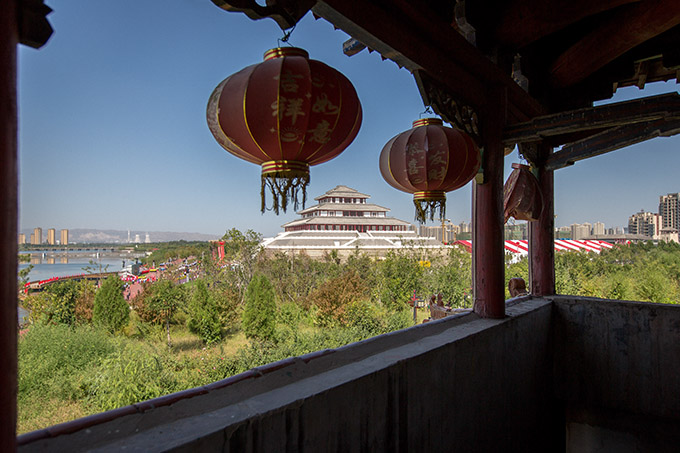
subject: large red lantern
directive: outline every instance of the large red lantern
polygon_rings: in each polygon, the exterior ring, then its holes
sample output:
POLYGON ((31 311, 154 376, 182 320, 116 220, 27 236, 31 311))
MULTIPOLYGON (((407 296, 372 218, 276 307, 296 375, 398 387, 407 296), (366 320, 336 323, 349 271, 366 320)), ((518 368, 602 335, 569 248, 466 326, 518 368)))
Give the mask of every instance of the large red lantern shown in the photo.
POLYGON ((271 49, 264 54, 264 61, 241 70, 222 81, 211 95, 207 109, 207 119, 210 130, 220 145, 231 154, 262 166, 262 212, 266 207, 264 189, 269 188, 273 197, 273 209, 278 215, 280 207, 285 213, 290 198, 298 209, 298 194, 302 191, 302 206, 306 200, 306 187, 310 181, 309 166, 326 162, 341 153, 355 138, 361 125, 362 111, 354 86, 341 73, 319 61, 309 59, 307 51, 291 47, 271 49))
POLYGON ((436 118, 425 118, 413 122, 413 128, 394 137, 384 146, 380 156, 380 169, 383 177, 389 185, 405 192, 414 194, 414 204, 416 208, 416 219, 423 224, 427 218, 434 220, 435 212, 439 210, 439 218, 443 219, 445 215, 446 192, 460 188, 474 178, 481 164, 481 156, 478 148, 471 137, 462 131, 444 126, 441 120, 436 118))

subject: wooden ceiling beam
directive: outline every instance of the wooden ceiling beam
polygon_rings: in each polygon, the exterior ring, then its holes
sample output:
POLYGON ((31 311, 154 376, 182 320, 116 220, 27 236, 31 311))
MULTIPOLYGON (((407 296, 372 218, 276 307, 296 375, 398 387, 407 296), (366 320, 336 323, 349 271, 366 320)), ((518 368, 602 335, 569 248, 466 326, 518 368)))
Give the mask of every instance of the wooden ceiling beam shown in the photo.
POLYGON ((659 119, 680 119, 680 93, 671 93, 633 100, 564 112, 538 117, 528 122, 513 125, 505 128, 503 136, 503 144, 510 145, 523 142, 538 141, 545 138, 585 131, 607 128, 659 119))
POLYGON ((350 1, 346 0, 321 0, 312 8, 315 14, 329 21, 368 47, 377 51, 410 71, 423 70, 443 85, 451 95, 481 112, 487 111, 495 105, 494 99, 489 99, 490 86, 504 88, 516 118, 510 118, 511 122, 523 121, 546 112, 540 104, 513 81, 509 74, 503 74, 500 69, 441 18, 429 17, 427 10, 418 9, 408 1, 398 0, 388 3, 377 0, 350 1))
POLYGON ((659 119, 641 123, 631 124, 612 128, 583 140, 565 146, 559 151, 551 155, 546 161, 545 166, 546 170, 555 170, 572 165, 577 161, 600 155, 657 137, 669 137, 680 133, 680 119, 659 119))
POLYGON ((543 0, 514 0, 504 4, 504 14, 501 21, 496 28, 495 41, 504 46, 508 46, 515 49, 519 49, 523 47, 592 15, 607 11, 625 4, 636 3, 642 0, 567 0, 556 2, 547 2, 543 0))
POLYGON ((549 72, 551 85, 556 88, 568 87, 582 81, 602 67, 628 51, 650 39, 680 24, 680 0, 644 0, 638 3, 620 9, 606 19, 593 31, 584 37, 560 55, 552 65, 549 72))

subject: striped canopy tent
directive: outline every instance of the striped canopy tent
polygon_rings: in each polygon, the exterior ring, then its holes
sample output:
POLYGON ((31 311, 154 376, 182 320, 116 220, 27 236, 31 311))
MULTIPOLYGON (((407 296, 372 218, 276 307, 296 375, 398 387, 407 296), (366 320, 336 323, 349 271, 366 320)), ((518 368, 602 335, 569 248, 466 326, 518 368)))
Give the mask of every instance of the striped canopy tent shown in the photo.
MULTIPOLYGON (((606 241, 596 240, 572 240, 556 239, 554 242, 555 251, 585 251, 598 253, 604 249, 611 249, 614 245, 606 241)), ((508 240, 504 242, 506 253, 528 255, 529 246, 527 240, 508 240)), ((468 240, 460 240, 453 243, 464 246, 470 253, 472 249, 472 242, 468 240)))

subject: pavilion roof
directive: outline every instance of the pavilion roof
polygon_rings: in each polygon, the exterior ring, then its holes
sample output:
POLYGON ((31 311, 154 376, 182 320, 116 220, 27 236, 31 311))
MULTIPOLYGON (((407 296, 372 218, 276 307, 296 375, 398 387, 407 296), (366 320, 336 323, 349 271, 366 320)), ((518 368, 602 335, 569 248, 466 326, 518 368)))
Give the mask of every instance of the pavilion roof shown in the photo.
POLYGON ((367 199, 371 196, 366 194, 361 193, 354 189, 343 185, 339 185, 334 188, 328 191, 322 195, 315 198, 317 201, 327 197, 337 197, 358 198, 367 199))

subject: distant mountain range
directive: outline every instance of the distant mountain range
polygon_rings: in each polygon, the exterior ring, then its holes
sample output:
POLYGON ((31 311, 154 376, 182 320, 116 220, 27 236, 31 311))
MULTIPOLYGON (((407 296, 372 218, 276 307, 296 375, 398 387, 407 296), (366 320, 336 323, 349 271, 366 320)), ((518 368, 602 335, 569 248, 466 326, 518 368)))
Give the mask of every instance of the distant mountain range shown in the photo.
MULTIPOLYGON (((184 240, 187 241, 206 241, 219 239, 220 235, 214 235, 199 233, 178 232, 144 231, 130 230, 129 235, 131 243, 139 242, 144 243, 148 234, 149 238, 149 242, 164 242, 184 240)), ((69 229, 69 243, 128 243, 128 231, 114 230, 84 229, 69 229)), ((34 229, 24 229, 20 231, 25 234, 28 241, 34 229)), ((47 229, 44 228, 42 232, 42 238, 45 243, 47 237, 47 229)), ((60 237, 58 228, 55 235, 58 241, 60 237)))

